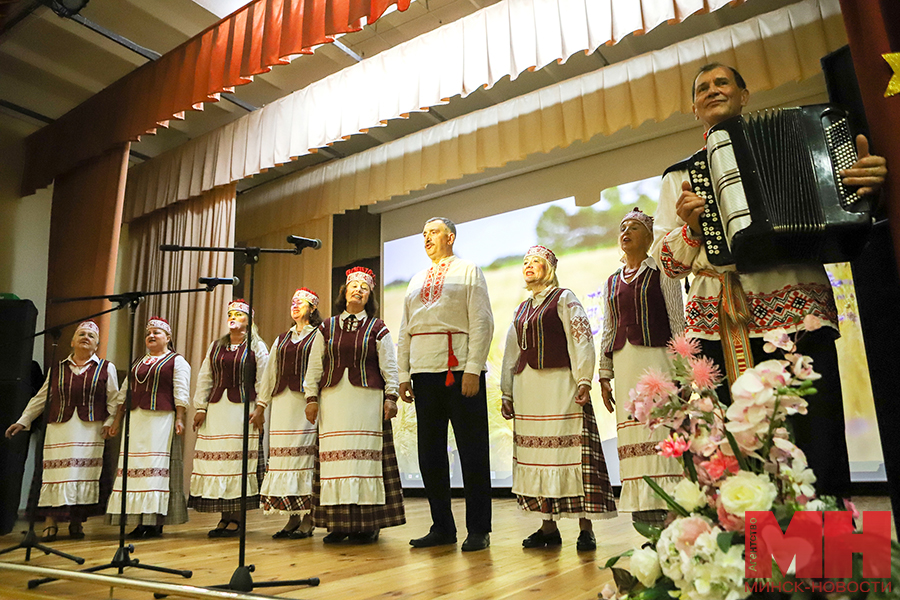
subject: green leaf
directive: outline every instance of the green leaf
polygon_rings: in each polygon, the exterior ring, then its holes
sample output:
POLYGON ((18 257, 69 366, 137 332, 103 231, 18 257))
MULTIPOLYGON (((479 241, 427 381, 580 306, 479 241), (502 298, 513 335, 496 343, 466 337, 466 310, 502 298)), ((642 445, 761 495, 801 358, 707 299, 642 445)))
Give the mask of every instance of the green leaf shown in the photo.
POLYGON ((686 518, 691 513, 679 504, 652 479, 648 476, 644 474, 643 479, 657 494, 661 498, 671 507, 673 511, 686 518))
POLYGON ((685 468, 688 474, 691 481, 697 484, 698 480, 696 469, 694 464, 693 455, 690 451, 686 451, 682 456, 685 468))
POLYGON ((618 592, 628 594, 634 588, 638 581, 629 571, 621 568, 613 567, 612 570, 614 579, 618 592))
POLYGON ((635 550, 632 549, 618 555, 611 557, 606 563, 603 568, 608 569, 612 568, 616 564, 620 558, 627 557, 631 556, 635 550))
POLYGON ((634 528, 643 536, 655 544, 658 542, 661 535, 662 530, 658 527, 642 522, 635 521, 633 524, 634 528))
POLYGON ((737 459, 739 465, 742 470, 751 471, 746 458, 742 453, 732 433, 725 428, 724 432, 727 439, 736 459, 737 459))
POLYGON ((722 551, 723 553, 727 553, 733 544, 732 543, 735 533, 736 532, 723 532, 718 534, 717 538, 717 542, 718 546, 722 551))

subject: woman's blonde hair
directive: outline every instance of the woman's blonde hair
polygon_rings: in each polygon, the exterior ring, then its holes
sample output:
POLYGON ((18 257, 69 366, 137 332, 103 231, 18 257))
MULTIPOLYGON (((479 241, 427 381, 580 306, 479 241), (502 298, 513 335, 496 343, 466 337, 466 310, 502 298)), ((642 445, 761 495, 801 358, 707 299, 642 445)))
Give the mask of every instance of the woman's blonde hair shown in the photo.
POLYGON ((539 280, 530 285, 526 285, 526 289, 538 288, 542 289, 548 287, 559 287, 559 281, 556 273, 556 269, 544 258, 540 256, 532 254, 537 259, 545 266, 545 275, 539 280))

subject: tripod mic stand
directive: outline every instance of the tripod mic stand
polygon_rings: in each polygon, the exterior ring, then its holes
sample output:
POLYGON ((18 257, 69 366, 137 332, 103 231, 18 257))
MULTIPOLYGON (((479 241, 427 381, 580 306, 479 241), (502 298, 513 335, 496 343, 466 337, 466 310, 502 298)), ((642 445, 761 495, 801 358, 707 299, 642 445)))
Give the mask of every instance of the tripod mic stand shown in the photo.
MULTIPOLYGON (((127 566, 164 573, 180 575, 185 578, 192 577, 192 571, 175 569, 142 563, 130 555, 134 550, 134 544, 125 545, 125 533, 127 517, 127 493, 130 426, 132 402, 132 385, 134 353, 136 308, 144 297, 151 296, 198 292, 202 291, 211 292, 215 286, 214 282, 202 288, 152 292, 130 292, 119 294, 73 298, 57 301, 66 302, 105 299, 119 303, 115 307, 87 318, 129 307, 129 346, 128 373, 125 381, 126 389, 124 408, 124 423, 122 431, 122 483, 119 530, 119 546, 111 562, 82 570, 91 573, 110 568, 116 568, 121 576, 127 566)), ((55 580, 54 578, 29 580, 27 588, 32 589, 37 586, 55 580)))
MULTIPOLYGON (((79 565, 84 564, 85 559, 52 548, 41 543, 34 530, 35 515, 39 498, 39 492, 35 494, 34 487, 35 477, 40 481, 39 473, 42 473, 43 449, 43 439, 45 433, 36 439, 34 460, 35 470, 32 477, 31 488, 28 498, 26 510, 28 518, 28 530, 24 532, 25 536, 20 543, 0 551, 0 555, 20 549, 25 549, 26 553, 25 560, 30 561, 32 548, 41 551, 46 555, 53 554, 74 562, 79 565)), ((46 329, 32 336, 36 337, 48 332, 52 338, 50 367, 47 379, 48 390, 43 412, 45 415, 50 399, 50 388, 54 375, 54 365, 56 361, 58 342, 61 335, 61 329, 78 321, 46 329)))
MULTIPOLYGON (((255 565, 246 565, 246 529, 249 435, 250 419, 249 404, 255 382, 250 380, 248 373, 250 361, 246 361, 242 375, 244 403, 242 430, 241 497, 240 508, 241 518, 238 565, 228 584, 208 586, 212 589, 227 589, 235 591, 250 592, 255 588, 304 585, 316 586, 320 583, 318 578, 284 581, 262 582, 254 583, 251 573, 255 571, 255 565)), ((202 251, 240 253, 244 254, 250 266, 249 291, 248 299, 249 311, 247 327, 247 338, 248 350, 252 351, 253 300, 255 279, 255 267, 262 253, 278 253, 299 255, 306 246, 302 243, 296 243, 295 249, 267 249, 256 247, 219 247, 187 246, 164 244, 160 246, 160 251, 202 251)), ((306 240, 304 237, 297 240, 306 240)))

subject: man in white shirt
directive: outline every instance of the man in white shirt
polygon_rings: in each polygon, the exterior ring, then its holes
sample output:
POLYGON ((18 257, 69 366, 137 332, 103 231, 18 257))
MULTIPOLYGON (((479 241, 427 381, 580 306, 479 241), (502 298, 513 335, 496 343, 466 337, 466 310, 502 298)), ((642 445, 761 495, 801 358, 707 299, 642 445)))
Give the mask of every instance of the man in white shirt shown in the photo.
POLYGON ((448 423, 452 424, 460 458, 465 489, 467 537, 462 546, 463 551, 480 550, 489 547, 491 526, 491 494, 485 366, 493 333, 493 320, 485 279, 478 266, 453 256, 456 226, 446 218, 431 218, 423 229, 425 251, 432 262, 431 267, 413 277, 408 287, 398 341, 398 360, 401 400, 415 402, 418 426, 418 457, 423 482, 430 506, 433 523, 428 535, 410 541, 411 546, 419 548, 456 543, 456 526, 452 515, 449 464, 447 452, 448 423))

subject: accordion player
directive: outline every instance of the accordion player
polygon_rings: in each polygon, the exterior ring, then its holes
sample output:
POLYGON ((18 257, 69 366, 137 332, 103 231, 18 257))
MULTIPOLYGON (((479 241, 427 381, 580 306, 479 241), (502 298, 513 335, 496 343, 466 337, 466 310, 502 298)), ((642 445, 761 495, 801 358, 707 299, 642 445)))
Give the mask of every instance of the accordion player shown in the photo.
POLYGON ((826 104, 793 108, 773 109, 730 118, 712 127, 707 135, 707 147, 687 160, 693 191, 706 202, 700 221, 706 254, 711 264, 719 266, 735 264, 738 270, 746 272, 793 264, 818 264, 851 260, 862 250, 872 223, 873 200, 857 195, 854 188, 843 185, 839 171, 852 166, 858 156, 844 111, 826 104))

